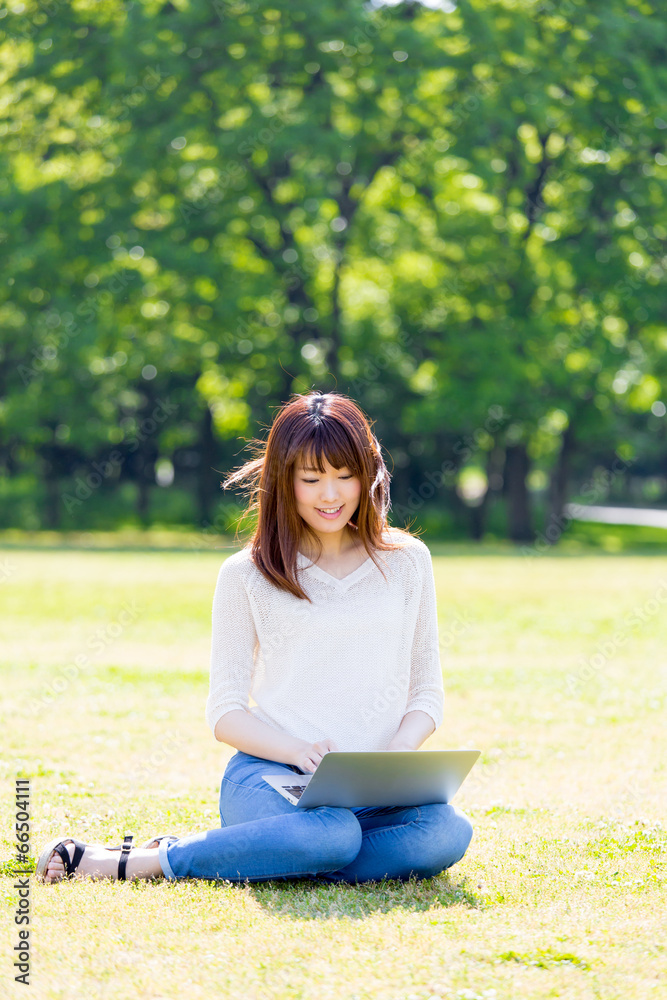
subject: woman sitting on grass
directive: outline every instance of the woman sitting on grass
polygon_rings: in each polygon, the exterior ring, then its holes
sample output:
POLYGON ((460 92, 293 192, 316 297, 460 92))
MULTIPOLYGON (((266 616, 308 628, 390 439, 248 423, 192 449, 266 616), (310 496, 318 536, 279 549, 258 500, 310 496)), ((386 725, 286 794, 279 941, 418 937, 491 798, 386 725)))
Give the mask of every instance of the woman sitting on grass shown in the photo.
POLYGON ((226 767, 219 796, 221 828, 179 837, 161 835, 134 849, 129 835, 121 849, 84 844, 70 837, 50 841, 39 858, 36 874, 49 883, 74 875, 115 878, 219 879, 240 882, 309 877, 325 881, 360 883, 372 880, 433 877, 462 859, 473 832, 467 816, 450 804, 376 808, 317 807, 297 809, 260 777, 268 771, 314 772, 327 751, 416 750, 442 722, 444 697, 439 654, 435 585, 429 548, 417 537, 388 525, 389 475, 367 418, 353 401, 338 393, 297 395, 278 411, 259 457, 243 465, 222 486, 251 481, 251 510, 257 511, 257 526, 251 541, 221 564, 214 595, 210 687, 205 716, 216 738, 238 749, 226 767), (249 693, 257 704, 248 709, 249 693))

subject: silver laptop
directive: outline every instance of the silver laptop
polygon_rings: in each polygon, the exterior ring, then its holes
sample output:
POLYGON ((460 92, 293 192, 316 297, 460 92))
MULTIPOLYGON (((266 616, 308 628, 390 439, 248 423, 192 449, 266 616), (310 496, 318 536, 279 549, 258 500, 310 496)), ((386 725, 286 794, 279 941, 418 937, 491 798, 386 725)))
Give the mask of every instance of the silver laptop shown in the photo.
POLYGON ((325 754, 315 772, 308 774, 282 772, 262 774, 262 778, 292 804, 301 808, 332 806, 352 808, 361 807, 414 806, 432 803, 449 803, 458 790, 480 754, 480 750, 459 750, 455 751, 382 751, 360 752, 331 751, 325 754))

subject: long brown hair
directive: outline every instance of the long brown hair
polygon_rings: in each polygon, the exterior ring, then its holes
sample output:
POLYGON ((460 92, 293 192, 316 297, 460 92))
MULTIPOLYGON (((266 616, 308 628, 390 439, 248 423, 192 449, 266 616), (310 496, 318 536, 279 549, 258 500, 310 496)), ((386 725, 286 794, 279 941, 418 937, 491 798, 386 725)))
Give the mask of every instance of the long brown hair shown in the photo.
MULTIPOLYGON (((354 401, 340 393, 315 391, 307 394, 297 394, 280 408, 273 421, 266 443, 255 439, 249 445, 261 452, 221 483, 223 489, 241 483, 250 483, 250 505, 245 513, 257 515, 256 529, 249 542, 253 560, 265 577, 282 589, 309 600, 296 578, 297 553, 304 528, 321 551, 321 543, 315 532, 298 513, 293 479, 296 462, 309 464, 324 474, 323 455, 335 469, 346 467, 362 481, 359 504, 348 525, 357 531, 359 539, 377 566, 374 551, 388 551, 403 547, 386 540, 390 477, 369 420, 354 401)), ((412 536, 408 530, 392 527, 395 537, 412 536)))

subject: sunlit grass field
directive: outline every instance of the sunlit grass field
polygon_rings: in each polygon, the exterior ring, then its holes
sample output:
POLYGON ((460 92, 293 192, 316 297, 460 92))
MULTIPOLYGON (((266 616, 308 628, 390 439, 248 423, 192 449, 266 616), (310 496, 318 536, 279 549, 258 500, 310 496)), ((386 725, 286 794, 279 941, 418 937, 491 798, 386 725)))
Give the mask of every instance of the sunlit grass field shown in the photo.
POLYGON ((219 565, 229 550, 202 551, 87 551, 8 549, 0 552, 4 897, 8 931, 4 941, 2 995, 42 998, 261 998, 265 1000, 425 1000, 439 998, 622 1000, 667 996, 665 879, 667 556, 657 555, 475 553, 433 545, 446 699, 444 724, 422 749, 480 747, 484 753, 455 800, 472 818, 476 832, 466 858, 447 873, 425 882, 335 886, 300 880, 282 883, 179 882, 121 883, 79 881, 45 886, 32 881, 31 985, 28 991, 11 981, 17 895, 11 875, 14 779, 31 777, 31 856, 56 834, 73 835, 88 842, 119 843, 127 831, 139 842, 158 832, 190 833, 218 826, 219 781, 233 749, 215 742, 205 722, 212 597, 219 565))

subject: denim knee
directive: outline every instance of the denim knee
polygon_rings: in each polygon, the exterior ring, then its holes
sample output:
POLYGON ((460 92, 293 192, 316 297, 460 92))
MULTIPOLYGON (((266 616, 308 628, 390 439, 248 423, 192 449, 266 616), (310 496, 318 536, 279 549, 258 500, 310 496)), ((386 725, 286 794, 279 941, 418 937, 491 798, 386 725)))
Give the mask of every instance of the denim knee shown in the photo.
POLYGON ((452 835, 450 842, 450 848, 452 860, 449 863, 448 867, 456 863, 463 858, 468 848, 473 836, 473 827, 469 818, 459 809, 455 806, 451 805, 448 807, 451 811, 452 835))
POLYGON ((442 803, 420 807, 427 834, 421 855, 420 873, 424 876, 436 875, 460 861, 465 854, 473 836, 473 827, 467 816, 455 806, 442 803))
POLYGON ((304 850, 309 864, 314 871, 335 871, 348 865, 356 858, 361 848, 363 836, 360 824, 353 812, 348 808, 323 806, 306 810, 314 825, 313 834, 304 850))

